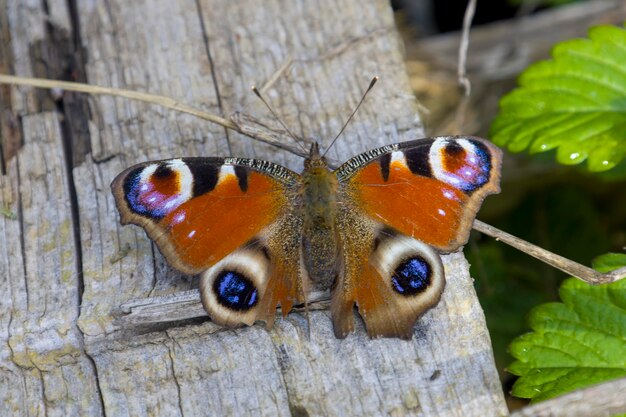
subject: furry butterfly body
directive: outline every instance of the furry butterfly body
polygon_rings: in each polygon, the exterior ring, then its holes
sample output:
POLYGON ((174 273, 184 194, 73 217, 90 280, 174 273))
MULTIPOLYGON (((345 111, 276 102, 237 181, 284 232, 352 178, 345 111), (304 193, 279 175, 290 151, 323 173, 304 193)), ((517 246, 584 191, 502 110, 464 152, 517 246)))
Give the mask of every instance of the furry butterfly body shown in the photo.
POLYGON ((212 320, 225 326, 250 325, 260 319, 271 326, 278 304, 286 315, 294 304, 304 303, 311 289, 332 289, 331 310, 336 337, 344 337, 354 328, 354 306, 363 318, 370 336, 411 337, 413 326, 418 317, 438 303, 445 284, 444 270, 439 254, 454 251, 466 242, 476 213, 486 195, 499 192, 501 150, 483 139, 471 137, 438 137, 384 146, 353 157, 334 171, 329 169, 316 144, 312 147, 302 175, 266 161, 238 158, 185 158, 143 163, 127 169, 112 182, 112 189, 123 222, 142 226, 171 264, 182 272, 200 275, 200 288, 203 305, 212 320))

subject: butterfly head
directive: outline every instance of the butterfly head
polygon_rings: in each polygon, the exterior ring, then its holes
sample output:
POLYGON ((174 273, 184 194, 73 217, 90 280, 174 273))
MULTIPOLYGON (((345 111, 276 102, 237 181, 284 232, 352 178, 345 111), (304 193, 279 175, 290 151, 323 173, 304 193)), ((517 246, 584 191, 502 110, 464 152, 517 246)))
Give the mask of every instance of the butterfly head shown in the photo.
POLYGON ((305 170, 311 170, 323 168, 324 169, 328 167, 327 161, 325 157, 320 153, 319 144, 318 142, 314 142, 311 146, 310 150, 309 155, 305 160, 304 165, 305 170))

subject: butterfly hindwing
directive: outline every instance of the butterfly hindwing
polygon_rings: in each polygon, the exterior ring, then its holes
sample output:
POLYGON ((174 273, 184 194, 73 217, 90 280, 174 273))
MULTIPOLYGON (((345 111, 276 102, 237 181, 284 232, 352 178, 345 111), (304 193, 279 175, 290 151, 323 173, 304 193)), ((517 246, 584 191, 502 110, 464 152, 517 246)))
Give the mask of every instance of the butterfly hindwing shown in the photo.
POLYGON ((356 304, 371 337, 398 337, 406 339, 410 338, 415 321, 428 309, 436 305, 439 300, 445 284, 445 278, 441 259, 433 248, 417 240, 400 234, 388 228, 381 223, 360 214, 355 210, 347 208, 341 211, 338 220, 338 226, 342 235, 343 268, 337 279, 331 302, 333 323, 336 336, 342 338, 353 330, 354 322, 353 308, 356 304))
POLYGON ((200 279, 200 290, 202 302, 205 309, 216 323, 233 327, 241 323, 251 325, 257 320, 265 321, 270 328, 273 323, 277 305, 281 306, 283 315, 287 314, 293 305, 305 302, 305 291, 299 250, 302 222, 299 216, 289 213, 279 218, 256 236, 254 240, 239 248, 202 273, 200 279))
POLYGON ((290 219, 291 198, 299 176, 283 167, 263 161, 234 158, 183 158, 142 163, 121 172, 111 185, 123 224, 132 223, 143 227, 171 265, 185 273, 194 274, 202 272, 202 287, 211 294, 205 293, 202 298, 206 310, 215 321, 226 324, 250 323, 257 319, 271 321, 277 304, 289 307, 303 297, 299 283, 299 254, 285 254, 279 244, 275 225, 290 219))
POLYGON ((486 195, 499 192, 499 183, 501 151, 483 139, 468 137, 441 137, 391 145, 372 150, 348 160, 335 172, 341 185, 338 198, 345 209, 337 221, 343 239, 344 271, 339 276, 333 299, 333 320, 340 336, 352 329, 352 318, 348 313, 356 303, 366 323, 369 335, 409 337, 415 320, 439 300, 445 281, 442 264, 437 252, 451 252, 466 243, 476 213, 486 195), (365 232, 356 237, 350 232, 356 228, 365 232))

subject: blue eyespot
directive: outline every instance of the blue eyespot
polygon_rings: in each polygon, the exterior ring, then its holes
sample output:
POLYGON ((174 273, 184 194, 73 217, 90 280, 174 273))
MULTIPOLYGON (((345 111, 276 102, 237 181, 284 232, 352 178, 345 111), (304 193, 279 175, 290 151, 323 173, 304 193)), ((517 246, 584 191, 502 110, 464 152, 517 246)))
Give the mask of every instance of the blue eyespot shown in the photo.
POLYGON ((252 281, 240 273, 232 271, 222 271, 217 277, 213 285, 213 289, 217 297, 218 302, 228 308, 239 311, 243 311, 251 309, 257 303, 258 295, 257 290, 252 281))
POLYGON ((143 205, 140 201, 140 192, 139 188, 140 180, 141 179, 140 175, 144 168, 138 168, 129 173, 124 182, 124 194, 129 206, 133 212, 141 215, 145 215, 149 214, 149 209, 143 205))
POLYGON ((470 193, 486 184, 489 181, 492 167, 491 164, 490 153, 483 143, 476 141, 470 141, 474 146, 475 152, 474 154, 477 160, 473 163, 461 169, 461 172, 456 173, 462 180, 461 187, 465 192, 470 193))
POLYGON ((426 260, 419 256, 415 256, 402 262, 395 270, 391 278, 393 289, 402 295, 409 296, 415 295, 424 291, 428 288, 431 282, 432 270, 430 266, 426 260))
MULTIPOLYGON (((173 198, 178 198, 178 193, 171 198, 154 189, 154 185, 150 182, 141 184, 141 175, 146 167, 139 167, 128 174, 124 182, 124 194, 129 207, 134 213, 156 219, 160 219, 166 216, 173 208, 168 208, 167 203, 173 198)), ((153 175, 162 178, 166 178, 172 175, 172 170, 163 165, 158 167, 153 175)))

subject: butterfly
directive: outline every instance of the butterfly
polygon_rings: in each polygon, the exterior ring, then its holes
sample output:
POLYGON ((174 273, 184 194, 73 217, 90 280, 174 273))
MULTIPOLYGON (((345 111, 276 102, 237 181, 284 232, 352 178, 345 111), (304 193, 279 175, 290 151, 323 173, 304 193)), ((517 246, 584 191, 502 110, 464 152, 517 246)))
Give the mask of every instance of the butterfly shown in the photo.
POLYGON ((317 143, 312 144, 301 175, 269 161, 231 157, 183 158, 146 162, 130 167, 117 176, 111 185, 122 223, 142 226, 173 267, 187 274, 199 274, 202 304, 213 322, 231 327, 263 321, 271 328, 279 304, 284 316, 296 305, 305 303, 311 290, 331 290, 330 308, 335 336, 342 339, 354 329, 356 306, 370 337, 389 337, 410 338, 417 318, 438 303, 445 285, 445 274, 440 254, 454 251, 467 242, 474 218, 485 196, 499 192, 501 150, 482 138, 457 136, 428 138, 389 145, 367 151, 348 160, 335 170, 331 170, 317 143))

